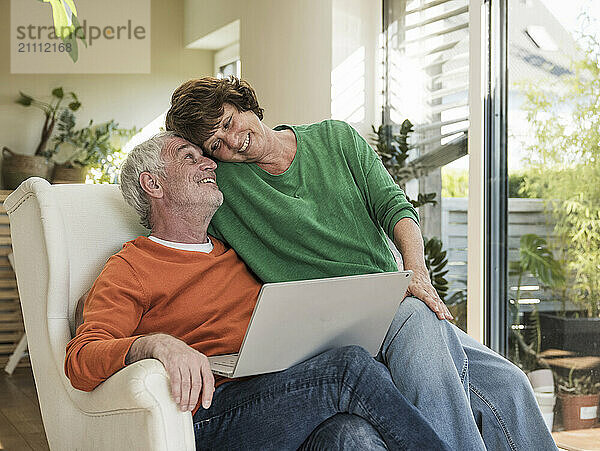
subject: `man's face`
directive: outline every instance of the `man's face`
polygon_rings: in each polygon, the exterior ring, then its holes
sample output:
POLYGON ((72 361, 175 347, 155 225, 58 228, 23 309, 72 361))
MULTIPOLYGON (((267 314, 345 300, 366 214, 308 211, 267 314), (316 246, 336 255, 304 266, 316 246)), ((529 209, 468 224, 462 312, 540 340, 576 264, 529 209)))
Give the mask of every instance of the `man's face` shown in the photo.
POLYGON ((175 209, 184 212, 191 208, 195 209, 197 213, 208 214, 212 215, 223 202, 223 196, 217 185, 214 171, 217 166, 215 162, 204 155, 199 147, 181 138, 170 138, 164 144, 160 154, 165 162, 165 170, 166 176, 162 181, 165 200, 171 204, 175 209))
POLYGON ((253 162, 260 161, 268 151, 264 125, 252 110, 241 112, 233 105, 227 103, 223 105, 224 112, 219 121, 216 132, 201 145, 207 155, 218 160, 228 162, 253 162))

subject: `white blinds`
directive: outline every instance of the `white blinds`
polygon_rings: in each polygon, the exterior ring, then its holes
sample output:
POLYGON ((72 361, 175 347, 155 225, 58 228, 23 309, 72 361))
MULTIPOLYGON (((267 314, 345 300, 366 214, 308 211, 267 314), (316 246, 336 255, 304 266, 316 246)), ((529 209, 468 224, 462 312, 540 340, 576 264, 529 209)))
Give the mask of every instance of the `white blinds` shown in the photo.
POLYGON ((469 62, 468 9, 468 0, 384 0, 384 19, 386 41, 385 96, 387 122, 398 124, 408 117, 415 125, 415 132, 413 136, 414 157, 424 157, 427 153, 439 151, 441 146, 451 142, 462 141, 468 128, 468 66, 469 62))

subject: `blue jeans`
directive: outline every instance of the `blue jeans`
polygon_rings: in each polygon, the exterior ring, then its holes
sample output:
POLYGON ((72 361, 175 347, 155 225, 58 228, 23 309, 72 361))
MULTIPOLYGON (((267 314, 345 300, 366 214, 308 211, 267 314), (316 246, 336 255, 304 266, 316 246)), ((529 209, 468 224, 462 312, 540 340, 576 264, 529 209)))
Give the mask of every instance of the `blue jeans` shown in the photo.
POLYGON ((392 381, 388 370, 360 347, 351 346, 328 351, 284 371, 257 376, 249 379, 222 384, 216 389, 211 407, 205 410, 200 408, 193 417, 197 449, 284 450, 298 448, 318 425, 338 413, 350 413, 365 419, 375 428, 390 450, 450 450, 434 431, 428 421, 400 393, 392 381))
POLYGON ((424 303, 413 297, 408 297, 402 302, 386 336, 378 359, 388 367, 395 384, 403 395, 420 410, 431 423, 438 434, 455 450, 557 450, 556 446, 544 422, 528 380, 524 373, 510 362, 481 344, 447 321, 440 321, 424 303))
POLYGON ((382 437, 370 423, 361 417, 352 414, 338 413, 318 426, 304 442, 298 451, 321 451, 344 450, 353 451, 358 450, 381 451, 388 450, 382 437))

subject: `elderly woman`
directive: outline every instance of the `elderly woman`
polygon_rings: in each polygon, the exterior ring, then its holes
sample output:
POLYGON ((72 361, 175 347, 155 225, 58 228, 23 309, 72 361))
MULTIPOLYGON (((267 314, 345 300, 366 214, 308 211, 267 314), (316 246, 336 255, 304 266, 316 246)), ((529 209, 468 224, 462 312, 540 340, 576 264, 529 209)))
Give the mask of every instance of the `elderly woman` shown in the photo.
POLYGON ((207 77, 186 82, 174 92, 166 121, 167 129, 200 146, 206 154, 220 161, 216 173, 225 201, 213 218, 211 234, 229 243, 264 283, 398 270, 386 240, 386 234, 393 240, 403 256, 404 267, 414 272, 407 297, 401 304, 384 341, 378 359, 387 366, 399 390, 424 413, 440 436, 445 438, 453 449, 555 449, 554 443, 544 423, 525 375, 515 366, 468 336, 447 321, 451 315, 431 284, 424 259, 423 245, 416 212, 387 172, 376 154, 364 139, 348 124, 333 120, 307 125, 280 125, 272 129, 262 123, 263 114, 254 91, 247 82, 235 78, 221 79, 207 77))

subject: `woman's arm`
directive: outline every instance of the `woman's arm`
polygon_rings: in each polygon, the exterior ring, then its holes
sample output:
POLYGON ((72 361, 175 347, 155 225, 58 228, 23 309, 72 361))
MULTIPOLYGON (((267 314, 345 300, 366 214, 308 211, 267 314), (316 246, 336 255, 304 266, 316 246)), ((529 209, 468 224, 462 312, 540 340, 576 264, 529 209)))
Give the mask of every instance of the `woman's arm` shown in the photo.
POLYGON ((432 284, 430 279, 428 270, 425 263, 423 240, 419 226, 411 218, 403 218, 396 223, 393 232, 393 240, 402 255, 405 269, 412 270, 414 274, 408 289, 407 293, 423 301, 436 314, 439 319, 454 319, 447 307, 441 299, 432 284))

